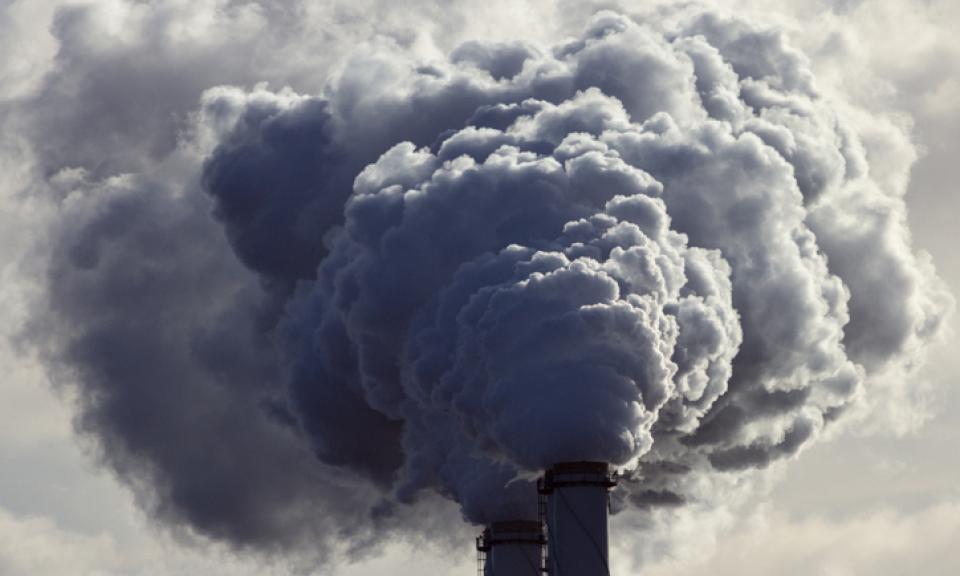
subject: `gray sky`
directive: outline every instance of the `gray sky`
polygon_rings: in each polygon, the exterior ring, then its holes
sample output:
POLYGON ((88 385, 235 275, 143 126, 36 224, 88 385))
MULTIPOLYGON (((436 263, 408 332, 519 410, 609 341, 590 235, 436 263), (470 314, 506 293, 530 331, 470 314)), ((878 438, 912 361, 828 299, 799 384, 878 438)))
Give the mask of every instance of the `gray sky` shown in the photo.
MULTIPOLYGON (((300 16, 311 25, 297 43, 257 33, 265 12, 235 10, 225 22, 221 2, 169 2, 170 16, 179 22, 171 45, 194 47, 199 55, 182 91, 155 99, 148 91, 99 112, 72 108, 71 92, 78 83, 70 67, 86 57, 107 62, 95 71, 104 88, 125 73, 136 79, 137 68, 123 69, 108 57, 117 42, 149 71, 164 74, 164 64, 153 60, 148 42, 135 34, 138 12, 119 0, 100 1, 86 37, 73 37, 57 2, 0 1, 0 52, 12 55, 0 64, 0 193, 0 303, 4 333, 19 334, 39 288, 37 281, 45 239, 36 233, 52 219, 46 199, 25 195, 49 161, 110 173, 112 166, 98 165, 98 140, 61 150, 76 116, 97 117, 97 128, 131 138, 139 148, 111 158, 118 170, 133 170, 176 137, 174 118, 197 108, 196 90, 237 78, 249 85, 265 79, 279 84, 298 76, 300 91, 317 91, 352 39, 417 30, 432 41, 412 36, 411 50, 430 57, 468 38, 506 39, 524 34, 539 42, 571 15, 533 2, 464 2, 449 10, 429 6, 372 19, 377 2, 325 5, 300 16), (263 67, 231 54, 229 46, 239 38, 277 56, 263 67), (46 98, 59 106, 38 121, 22 103, 46 98), (110 122, 137 117, 147 107, 164 110, 139 125, 112 126, 110 122), (53 57, 64 45, 76 51, 78 60, 53 57), (44 74, 61 80, 45 84, 44 74), (340 27, 324 26, 335 17, 340 27)), ((791 574, 848 575, 954 574, 960 563, 960 421, 960 359, 953 351, 960 343, 960 325, 954 316, 951 334, 932 351, 928 364, 910 377, 921 410, 873 421, 882 423, 824 439, 775 472, 776 482, 755 494, 757 504, 741 515, 718 519, 715 528, 691 526, 697 545, 678 549, 652 562, 643 573, 660 576, 694 575, 708 570, 717 575, 791 574)), ((54 391, 33 353, 14 342, 0 345, 0 519, 0 575, 74 575, 287 574, 296 568, 240 556, 192 536, 157 528, 138 508, 133 495, 97 464, 94 451, 73 433, 70 389, 54 391)), ((960 293, 960 261, 955 254, 960 197, 955 185, 960 142, 960 5, 950 0, 881 0, 818 2, 742 1, 720 3, 785 27, 791 43, 807 53, 822 91, 840 93, 863 108, 909 128, 920 153, 912 174, 907 200, 914 245, 930 253, 938 271, 955 295, 960 293)), ((340 575, 472 574, 475 569, 471 540, 464 540, 460 556, 419 544, 391 543, 381 556, 334 569, 340 575)), ((631 533, 613 534, 617 574, 632 573, 623 549, 631 547, 631 533)), ((103 106, 103 93, 82 94, 103 106)), ((282 3, 265 3, 265 10, 280 10, 282 3)))

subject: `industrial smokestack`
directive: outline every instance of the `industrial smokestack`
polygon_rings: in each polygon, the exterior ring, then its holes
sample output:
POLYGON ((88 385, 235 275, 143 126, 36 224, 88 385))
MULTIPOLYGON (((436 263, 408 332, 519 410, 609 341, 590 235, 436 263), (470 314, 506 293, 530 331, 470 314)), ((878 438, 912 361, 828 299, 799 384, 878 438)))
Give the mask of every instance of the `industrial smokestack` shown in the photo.
POLYGON ((544 567, 543 553, 545 541, 541 521, 508 521, 492 523, 477 539, 477 549, 482 576, 540 576, 544 567))
POLYGON ((609 489, 616 485, 616 479, 610 474, 608 464, 597 462, 571 462, 557 464, 547 471, 539 484, 540 495, 546 499, 544 509, 548 547, 548 575, 553 576, 610 576, 608 531, 609 489))

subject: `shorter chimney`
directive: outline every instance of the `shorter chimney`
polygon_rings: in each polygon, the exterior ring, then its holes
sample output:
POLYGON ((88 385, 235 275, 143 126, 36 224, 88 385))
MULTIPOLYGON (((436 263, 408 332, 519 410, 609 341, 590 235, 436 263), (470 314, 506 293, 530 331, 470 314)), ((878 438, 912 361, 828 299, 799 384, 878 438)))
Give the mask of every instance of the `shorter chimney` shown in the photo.
POLYGON ((477 539, 477 548, 483 576, 542 576, 544 541, 542 526, 539 521, 508 521, 492 523, 477 539))

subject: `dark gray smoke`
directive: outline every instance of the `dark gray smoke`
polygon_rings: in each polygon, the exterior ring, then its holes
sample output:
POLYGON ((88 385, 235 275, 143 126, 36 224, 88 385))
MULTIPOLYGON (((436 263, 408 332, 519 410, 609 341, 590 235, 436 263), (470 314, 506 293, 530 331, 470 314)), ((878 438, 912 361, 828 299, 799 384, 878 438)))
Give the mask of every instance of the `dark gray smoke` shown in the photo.
POLYGON ((448 517, 436 495, 457 503, 468 522, 480 523, 535 514, 531 478, 554 462, 585 459, 611 461, 626 475, 615 500, 638 514, 721 501, 729 481, 793 456, 871 394, 871 379, 916 365, 950 304, 927 259, 912 251, 901 188, 873 175, 856 117, 819 95, 805 59, 774 32, 699 10, 678 10, 641 22, 612 12, 598 12, 578 37, 550 46, 469 41, 440 62, 416 62, 396 46, 347 58, 319 95, 222 87, 207 90, 189 128, 149 170, 109 177, 80 170, 62 171, 53 179, 64 198, 52 241, 47 313, 36 324, 53 374, 76 385, 81 397, 79 426, 100 442, 102 458, 161 518, 238 546, 272 550, 315 544, 324 552, 395 534, 438 536, 448 517))

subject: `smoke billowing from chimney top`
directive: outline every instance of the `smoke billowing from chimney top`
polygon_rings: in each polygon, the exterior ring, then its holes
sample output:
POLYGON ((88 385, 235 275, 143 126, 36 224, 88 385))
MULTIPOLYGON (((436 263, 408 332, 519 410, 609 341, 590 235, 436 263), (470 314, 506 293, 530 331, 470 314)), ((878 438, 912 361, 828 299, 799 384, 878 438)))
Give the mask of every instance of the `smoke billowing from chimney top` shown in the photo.
POLYGON ((608 461, 625 474, 614 495, 618 508, 643 512, 718 500, 729 475, 746 475, 796 454, 870 393, 871 376, 916 363, 950 302, 927 260, 913 252, 905 225, 902 183, 873 168, 860 132, 863 114, 820 96, 806 61, 780 34, 704 10, 666 10, 650 21, 600 11, 578 37, 548 46, 467 42, 443 61, 423 62, 392 46, 346 59, 320 95, 230 87, 207 89, 194 119, 193 141, 150 170, 105 179, 71 172, 57 184, 72 191, 56 230, 47 292, 53 316, 41 325, 51 369, 75 382, 81 398, 80 428, 100 439, 104 462, 131 484, 156 516, 242 547, 275 550, 311 543, 363 542, 396 533, 438 534, 444 521, 437 496, 457 503, 468 522, 481 523, 535 517, 533 477, 558 461, 608 461), (174 190, 168 182, 190 155, 203 157, 200 179, 174 190))

